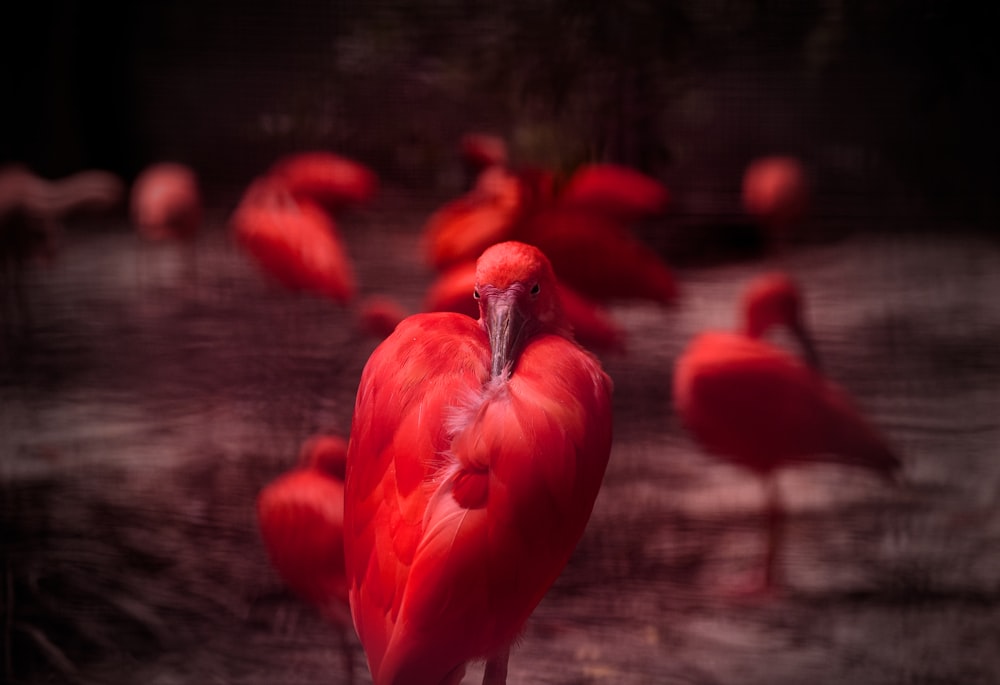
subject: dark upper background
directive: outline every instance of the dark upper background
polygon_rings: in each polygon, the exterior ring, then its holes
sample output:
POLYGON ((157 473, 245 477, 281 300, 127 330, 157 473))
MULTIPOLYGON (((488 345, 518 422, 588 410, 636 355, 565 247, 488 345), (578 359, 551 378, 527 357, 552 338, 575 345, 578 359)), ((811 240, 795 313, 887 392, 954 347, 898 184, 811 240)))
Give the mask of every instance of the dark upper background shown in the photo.
POLYGON ((684 190, 734 191, 741 168, 756 154, 787 151, 806 158, 829 191, 873 208, 888 193, 931 213, 989 225, 997 210, 998 106, 993 103, 1000 67, 996 37, 998 12, 987 3, 819 0, 624 0, 614 3, 580 3, 569 0, 486 2, 466 0, 344 2, 288 1, 111 3, 64 0, 40 0, 3 9, 0 45, 0 161, 23 161, 43 176, 56 177, 87 167, 106 168, 131 179, 145 163, 167 158, 188 162, 198 169, 209 192, 236 189, 282 152, 321 146, 354 155, 375 167, 386 181, 418 189, 450 189, 456 139, 466 129, 487 129, 506 135, 519 159, 567 169, 585 159, 606 159, 635 165, 684 190))

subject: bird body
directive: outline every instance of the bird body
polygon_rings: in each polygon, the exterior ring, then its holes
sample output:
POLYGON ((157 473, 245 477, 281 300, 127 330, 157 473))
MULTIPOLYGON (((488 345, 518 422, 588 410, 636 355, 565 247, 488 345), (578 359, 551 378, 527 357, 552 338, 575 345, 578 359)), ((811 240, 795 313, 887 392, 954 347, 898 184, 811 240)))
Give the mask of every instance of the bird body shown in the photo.
POLYGON ((664 213, 669 204, 670 194, 666 187, 656 179, 629 167, 606 163, 585 164, 573 173, 563 189, 559 199, 562 204, 604 213, 626 221, 631 221, 664 213))
POLYGON ((311 151, 293 154, 279 159, 272 167, 268 175, 281 180, 297 200, 306 200, 320 204, 333 214, 347 208, 368 204, 378 191, 378 176, 365 165, 337 154, 321 151, 311 151))
POLYGON ((258 499, 258 522, 270 561, 281 578, 295 593, 310 603, 328 612, 333 604, 347 605, 347 590, 344 572, 343 539, 343 482, 316 469, 299 468, 282 475, 264 489, 258 499))
POLYGON ((742 203, 744 208, 768 233, 770 238, 778 240, 790 238, 793 229, 807 214, 811 200, 811 192, 805 168, 797 158, 789 156, 768 156, 753 160, 745 170, 742 182, 742 203))
POLYGON ((800 313, 801 298, 796 284, 784 274, 768 274, 757 279, 745 290, 743 330, 736 332, 707 332, 695 337, 676 362, 673 383, 674 406, 683 424, 710 454, 755 472, 765 485, 767 498, 768 542, 762 581, 754 590, 769 591, 774 588, 783 509, 774 475, 781 468, 798 463, 827 461, 861 467, 890 479, 900 467, 900 460, 844 389, 822 375, 800 313), (770 328, 780 325, 786 327, 801 343, 806 362, 762 338, 770 328))
POLYGON ((181 164, 165 162, 150 165, 136 179, 131 190, 130 207, 132 218, 142 234, 151 240, 178 239, 189 240, 194 238, 201 226, 203 218, 203 210, 196 176, 191 169, 181 164))
POLYGON ((709 332, 700 335, 691 342, 678 364, 675 379, 675 405, 685 424, 702 444, 715 454, 758 473, 765 474, 789 463, 823 460, 864 466, 883 473, 890 473, 899 465, 896 457, 843 389, 800 360, 773 344, 737 333, 709 332))
POLYGON ((328 611, 333 604, 347 605, 347 592, 344 565, 343 541, 344 477, 347 441, 336 435, 319 434, 304 442, 300 451, 298 467, 280 476, 265 487, 257 498, 258 526, 270 560, 279 575, 294 592, 314 605, 328 611))
POLYGON ((459 197, 447 203, 434 212, 427 220, 424 230, 424 247, 429 264, 436 269, 444 270, 466 261, 472 261, 487 248, 492 245, 510 238, 521 212, 520 206, 491 195, 487 197, 477 194, 459 197))
POLYGON ((300 450, 298 467, 280 476, 262 489, 257 500, 257 523, 270 563, 284 583, 297 595, 319 610, 338 632, 347 683, 353 683, 354 657, 348 635, 351 623, 348 613, 348 595, 344 556, 344 480, 347 440, 335 434, 318 434, 305 441, 300 450))
POLYGON ((640 299, 671 305, 677 298, 677 285, 672 273, 660 256, 636 237, 625 224, 610 215, 570 206, 554 206, 534 213, 519 228, 517 237, 540 248, 550 259, 559 279, 581 294, 599 301, 615 299, 640 299))
POLYGON ((333 219, 312 202, 295 200, 281 182, 266 177, 251 184, 230 220, 236 239, 250 254, 264 272, 287 288, 317 293, 345 305, 354 298, 357 289, 353 266, 333 219))
POLYGON ((25 331, 31 328, 27 296, 25 289, 25 273, 30 262, 38 261, 47 262, 54 260, 58 252, 63 222, 71 216, 89 212, 104 212, 111 209, 120 201, 123 190, 122 181, 114 174, 100 170, 84 170, 57 180, 43 179, 21 164, 0 164, 0 326, 12 324, 25 331))
POLYGON ((488 659, 487 672, 505 673, 507 649, 568 560, 587 523, 606 467, 611 441, 610 381, 596 360, 565 335, 550 266, 538 250, 519 243, 501 243, 480 258, 476 287, 481 307, 480 321, 455 313, 418 314, 407 319, 373 353, 363 373, 357 397, 348 462, 345 539, 352 611, 376 685, 458 683, 469 660, 488 659))
POLYGON ((482 169, 472 190, 437 209, 425 222, 423 243, 428 263, 441 272, 473 260, 492 244, 512 240, 534 245, 548 257, 561 283, 592 300, 638 299, 670 304, 677 299, 677 283, 663 259, 631 230, 630 224, 639 219, 664 213, 669 201, 669 192, 659 181, 629 168, 611 164, 594 164, 581 167, 571 178, 560 195, 555 192, 554 174, 543 169, 529 167, 514 171, 498 164, 482 169))

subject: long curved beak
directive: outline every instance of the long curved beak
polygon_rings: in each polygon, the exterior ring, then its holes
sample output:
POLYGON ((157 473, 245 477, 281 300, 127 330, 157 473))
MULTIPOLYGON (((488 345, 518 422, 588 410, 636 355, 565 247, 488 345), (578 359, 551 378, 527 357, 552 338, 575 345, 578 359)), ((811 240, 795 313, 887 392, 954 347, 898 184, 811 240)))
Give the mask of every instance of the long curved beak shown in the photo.
POLYGON ((792 332, 798 341, 802 351, 803 356, 808 365, 817 371, 821 370, 821 365, 818 353, 814 342, 809 332, 804 326, 799 325, 792 328, 792 332))
POLYGON ((526 318, 512 295, 505 293, 497 293, 491 296, 486 309, 485 318, 491 351, 491 374, 492 378, 509 376, 516 360, 526 318))

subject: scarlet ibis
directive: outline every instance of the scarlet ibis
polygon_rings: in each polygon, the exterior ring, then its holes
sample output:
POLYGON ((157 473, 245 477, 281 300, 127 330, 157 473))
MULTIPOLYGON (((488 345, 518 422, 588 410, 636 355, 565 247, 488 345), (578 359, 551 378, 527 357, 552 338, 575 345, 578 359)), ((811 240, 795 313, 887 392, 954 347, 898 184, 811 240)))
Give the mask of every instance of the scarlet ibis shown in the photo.
POLYGON ((471 132, 462 136, 460 143, 461 158, 481 169, 496 165, 505 165, 508 160, 507 146, 503 138, 492 134, 471 132))
POLYGON ((22 165, 12 164, 0 168, 0 219, 20 211, 34 220, 56 223, 73 214, 90 211, 106 211, 116 206, 121 199, 124 185, 119 177, 107 171, 93 169, 80 171, 60 179, 48 180, 40 177, 22 165))
POLYGON ((30 315, 24 290, 24 272, 28 262, 35 259, 52 260, 58 249, 58 238, 65 218, 85 212, 98 212, 110 210, 120 201, 124 185, 116 175, 102 170, 84 170, 60 179, 48 180, 40 177, 23 165, 11 164, 0 166, 0 299, 0 322, 17 321, 26 329, 30 326, 30 315))
POLYGON ((269 171, 269 175, 282 180, 289 191, 297 200, 308 200, 319 204, 332 213, 369 203, 377 192, 378 178, 372 170, 359 162, 333 153, 321 151, 311 151, 289 155, 278 160, 269 171))
POLYGON ((661 182, 634 169, 616 164, 603 163, 583 165, 573 173, 563 189, 559 199, 562 204, 607 213, 626 222, 665 213, 670 198, 669 191, 661 182))
POLYGON ((520 203, 508 203, 496 197, 483 197, 478 195, 460 197, 447 203, 434 212, 426 222, 424 230, 424 246, 428 262, 436 269, 442 270, 460 263, 474 259, 489 246, 510 238, 521 212, 520 203))
POLYGON ((337 435, 319 434, 304 442, 300 451, 298 467, 268 484, 257 497, 257 513, 259 530, 271 564, 285 584, 300 597, 317 608, 339 632, 346 673, 353 675, 353 654, 348 633, 351 629, 343 546, 344 476, 348 441, 337 435))
POLYGON ((678 288, 672 272, 659 255, 644 243, 621 221, 608 215, 580 208, 556 205, 537 212, 521 223, 516 235, 523 240, 537 246, 549 257, 560 281, 587 297, 600 301, 615 299, 643 299, 669 305, 676 300, 678 288))
POLYGON ((137 177, 132 187, 130 202, 132 219, 144 236, 152 240, 175 239, 190 240, 197 234, 203 220, 203 210, 196 174, 188 167, 179 163, 165 162, 150 165, 137 177))
POLYGON ((333 220, 327 213, 311 202, 296 200, 281 180, 265 176, 252 183, 229 221, 238 241, 256 261, 263 271, 289 289, 313 292, 327 297, 340 304, 347 304, 355 297, 356 287, 353 265, 333 220))
MULTIPOLYGON (((567 286, 557 283, 561 306, 572 329, 575 339, 583 346, 596 351, 625 351, 625 333, 615 321, 610 312, 600 305, 580 295, 567 286)), ((471 261, 451 268, 440 275, 431 285, 426 294, 423 305, 424 311, 449 311, 462 313, 477 319, 479 310, 478 304, 471 294, 474 289, 476 274, 476 263, 471 261)))
POLYGON ((474 296, 479 300, 480 319, 449 312, 409 316, 372 354, 362 374, 354 413, 348 459, 345 511, 345 547, 352 614, 376 685, 459 683, 470 660, 486 659, 484 683, 505 683, 510 645, 568 560, 589 519, 609 457, 612 429, 611 382, 596 359, 572 341, 560 306, 551 265, 539 249, 514 241, 489 247, 478 260, 474 296))
POLYGON ((501 137, 484 133, 466 133, 460 141, 460 155, 466 176, 467 185, 471 186, 475 181, 476 177, 485 169, 497 166, 506 166, 508 159, 507 145, 501 137))
MULTIPOLYGON (((799 337, 806 351, 811 349, 800 315, 800 292, 792 279, 782 274, 769 274, 752 283, 745 294, 743 329, 738 332, 704 332, 695 338, 676 362, 673 386, 674 405, 683 423, 709 453, 750 470, 762 479, 767 493, 768 542, 761 590, 771 590, 775 584, 782 508, 775 472, 784 467, 798 463, 826 461, 866 468, 889 478, 900 468, 900 461, 882 436, 856 406, 845 390, 823 376, 817 369, 778 346, 761 338, 774 326, 784 325, 799 337)), ((808 351, 807 358, 814 359, 815 355, 808 351)))
POLYGON ((325 612, 331 610, 330 603, 346 604, 347 596, 343 554, 343 483, 347 441, 340 437, 323 435, 312 438, 303 445, 297 468, 281 476, 262 490, 258 498, 258 521, 262 538, 273 566, 287 585, 299 595, 325 612))
POLYGON ((463 262, 474 261, 488 246, 510 239, 518 221, 532 207, 533 191, 520 176, 500 166, 493 166, 482 172, 469 192, 445 204, 430 216, 424 227, 424 243, 428 261, 434 268, 442 270, 463 262))
POLYGON ((745 210, 760 223, 773 239, 787 238, 792 227, 804 217, 810 202, 810 186, 804 167, 798 159, 790 156, 770 156, 754 160, 745 170, 742 186, 742 201, 745 210))
POLYGON ((425 226, 425 247, 430 264, 440 271, 474 259, 489 246, 509 239, 536 245, 549 258, 561 283, 592 300, 645 299, 668 305, 677 298, 676 280, 663 260, 630 230, 630 223, 642 216, 664 211, 670 195, 659 182, 636 171, 614 165, 588 165, 575 174, 561 196, 554 193, 553 175, 543 169, 529 168, 515 172, 495 165, 482 173, 472 191, 444 205, 430 217, 425 226))

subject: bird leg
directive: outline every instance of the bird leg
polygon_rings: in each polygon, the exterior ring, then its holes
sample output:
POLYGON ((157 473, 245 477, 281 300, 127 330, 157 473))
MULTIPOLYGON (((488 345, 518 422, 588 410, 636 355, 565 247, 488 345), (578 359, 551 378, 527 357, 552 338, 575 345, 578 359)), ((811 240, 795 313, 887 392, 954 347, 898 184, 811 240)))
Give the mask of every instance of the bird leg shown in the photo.
POLYGON ((506 647, 500 652, 487 660, 485 666, 483 680, 483 685, 506 685, 510 648, 506 647))
POLYGON ((783 524, 785 516, 778 482, 775 475, 770 474, 765 477, 763 482, 766 500, 767 542, 763 581, 763 588, 765 592, 772 590, 776 585, 779 579, 778 561, 784 530, 783 524))

